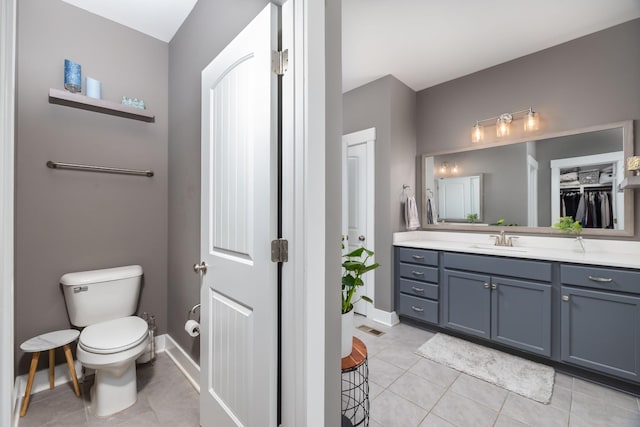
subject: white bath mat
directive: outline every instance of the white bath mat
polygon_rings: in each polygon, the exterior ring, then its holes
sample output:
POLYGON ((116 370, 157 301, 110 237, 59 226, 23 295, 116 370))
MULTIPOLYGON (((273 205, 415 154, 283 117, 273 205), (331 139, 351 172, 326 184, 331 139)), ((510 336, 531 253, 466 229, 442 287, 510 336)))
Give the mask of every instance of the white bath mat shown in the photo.
POLYGON ((555 372, 552 367, 537 363, 444 334, 438 333, 418 349, 416 353, 426 358, 454 369, 496 385, 523 396, 545 404, 550 402, 553 389, 555 372))

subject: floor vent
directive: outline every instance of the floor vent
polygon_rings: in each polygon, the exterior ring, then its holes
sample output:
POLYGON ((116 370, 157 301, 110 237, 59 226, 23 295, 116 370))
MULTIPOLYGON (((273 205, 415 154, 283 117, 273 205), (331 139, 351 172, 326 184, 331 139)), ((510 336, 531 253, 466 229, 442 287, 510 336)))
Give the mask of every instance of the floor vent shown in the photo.
POLYGON ((366 332, 375 336, 380 336, 384 334, 384 332, 378 330, 365 325, 361 325, 357 327, 360 330, 366 332))

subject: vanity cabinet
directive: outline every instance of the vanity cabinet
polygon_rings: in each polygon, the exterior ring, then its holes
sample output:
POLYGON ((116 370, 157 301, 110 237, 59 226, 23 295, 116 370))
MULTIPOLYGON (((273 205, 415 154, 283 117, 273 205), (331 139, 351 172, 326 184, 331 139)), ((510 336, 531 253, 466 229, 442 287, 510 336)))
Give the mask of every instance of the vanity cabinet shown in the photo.
POLYGON ((497 257, 451 253, 445 253, 443 259, 443 274, 442 293, 443 315, 441 326, 490 340, 522 350, 545 356, 551 356, 551 284, 529 279, 539 279, 549 283, 551 279, 551 263, 510 259, 497 257))
POLYGON ((406 248, 395 248, 395 260, 396 304, 399 315, 406 316, 414 319, 436 324, 438 323, 439 299, 439 283, 438 252, 429 250, 406 248))
POLYGON ((640 381, 640 272, 627 270, 571 265, 560 265, 561 289, 561 359, 566 362, 637 382, 640 381))

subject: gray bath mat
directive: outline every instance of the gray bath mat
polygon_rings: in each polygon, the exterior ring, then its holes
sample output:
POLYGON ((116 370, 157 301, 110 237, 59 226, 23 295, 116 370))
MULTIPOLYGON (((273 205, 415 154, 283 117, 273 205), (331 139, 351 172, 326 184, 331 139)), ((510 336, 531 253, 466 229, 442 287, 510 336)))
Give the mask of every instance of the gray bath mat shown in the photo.
POLYGON ((553 389, 555 372, 553 368, 518 357, 440 333, 438 333, 418 349, 416 353, 426 358, 454 369, 496 385, 523 396, 545 404, 550 402, 553 389))

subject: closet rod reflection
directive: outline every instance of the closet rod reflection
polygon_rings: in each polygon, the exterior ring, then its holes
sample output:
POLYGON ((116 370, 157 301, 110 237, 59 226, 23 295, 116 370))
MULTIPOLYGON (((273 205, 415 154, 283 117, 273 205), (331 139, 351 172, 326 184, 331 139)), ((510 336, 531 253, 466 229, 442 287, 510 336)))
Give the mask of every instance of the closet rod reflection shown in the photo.
POLYGON ((141 170, 118 168, 100 166, 69 163, 51 161, 47 161, 46 166, 53 169, 66 169, 87 171, 133 175, 150 177, 154 177, 154 172, 150 170, 141 170))

